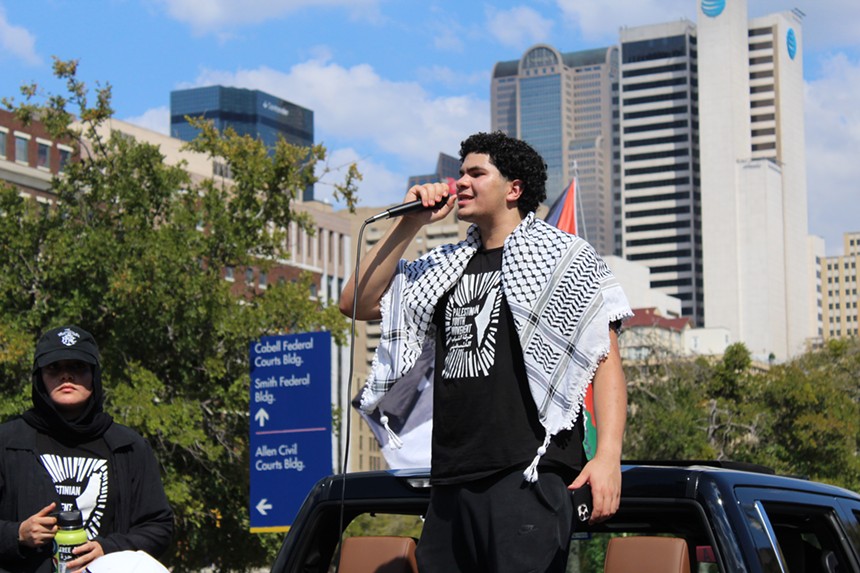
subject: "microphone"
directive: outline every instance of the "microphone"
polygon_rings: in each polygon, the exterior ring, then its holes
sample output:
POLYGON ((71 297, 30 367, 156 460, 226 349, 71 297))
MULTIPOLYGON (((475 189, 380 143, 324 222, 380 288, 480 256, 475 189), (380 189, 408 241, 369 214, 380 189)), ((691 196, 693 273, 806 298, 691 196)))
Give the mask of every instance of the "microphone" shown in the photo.
POLYGON ((426 209, 438 209, 445 205, 445 200, 438 202, 431 206, 425 206, 420 199, 398 205, 387 210, 372 216, 365 221, 365 224, 369 224, 385 218, 392 218, 401 216, 426 209))

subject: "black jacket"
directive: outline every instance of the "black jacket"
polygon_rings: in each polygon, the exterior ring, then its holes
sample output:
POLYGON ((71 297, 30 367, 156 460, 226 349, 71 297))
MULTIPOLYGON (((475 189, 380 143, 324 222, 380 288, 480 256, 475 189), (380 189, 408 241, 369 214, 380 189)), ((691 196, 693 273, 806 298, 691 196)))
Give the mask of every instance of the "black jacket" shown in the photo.
MULTIPOLYGON (((156 459, 148 443, 139 435, 128 427, 113 422, 103 437, 111 453, 109 463, 116 480, 116 501, 113 532, 101 532, 97 539, 106 554, 124 550, 142 550, 156 557, 162 554, 169 544, 173 531, 173 513, 165 495, 156 459)), ((40 462, 36 448, 37 431, 20 417, 0 425, 0 572, 19 573, 51 573, 51 544, 34 549, 20 547, 18 543, 18 531, 20 523, 54 501, 59 504, 59 498, 49 475, 40 462)))

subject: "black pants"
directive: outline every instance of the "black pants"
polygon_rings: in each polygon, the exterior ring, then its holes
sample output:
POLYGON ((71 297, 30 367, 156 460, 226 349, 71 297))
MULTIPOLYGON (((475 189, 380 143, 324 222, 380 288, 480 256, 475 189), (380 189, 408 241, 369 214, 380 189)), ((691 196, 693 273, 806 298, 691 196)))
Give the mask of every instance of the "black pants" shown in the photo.
POLYGON ((521 469, 462 484, 433 487, 427 516, 417 550, 419 573, 551 573, 564 573, 569 549, 573 512, 570 493, 563 477, 542 470, 536 483, 525 482, 521 469))

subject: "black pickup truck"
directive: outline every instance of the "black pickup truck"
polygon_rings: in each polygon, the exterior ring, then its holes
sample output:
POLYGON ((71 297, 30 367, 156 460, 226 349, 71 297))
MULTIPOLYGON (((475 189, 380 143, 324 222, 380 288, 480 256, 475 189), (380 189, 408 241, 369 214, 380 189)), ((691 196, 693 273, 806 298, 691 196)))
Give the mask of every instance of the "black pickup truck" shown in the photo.
MULTIPOLYGON (((777 475, 762 467, 722 462, 641 462, 624 464, 621 508, 611 520, 595 525, 577 526, 572 539, 568 572, 593 573, 616 571, 674 571, 702 573, 781 572, 860 573, 860 494, 814 481, 777 475), (666 567, 657 563, 661 560, 673 561, 666 567)), ((429 497, 428 472, 411 470, 370 472, 331 476, 319 481, 307 497, 287 535, 271 571, 275 573, 327 573, 335 571, 415 572, 413 552, 429 497)))

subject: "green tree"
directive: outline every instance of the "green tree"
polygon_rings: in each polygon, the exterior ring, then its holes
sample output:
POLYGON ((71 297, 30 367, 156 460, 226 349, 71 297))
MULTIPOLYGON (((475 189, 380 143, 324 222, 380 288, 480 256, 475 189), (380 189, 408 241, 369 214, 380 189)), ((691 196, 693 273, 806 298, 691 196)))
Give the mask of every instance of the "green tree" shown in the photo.
POLYGON ((789 363, 775 367, 765 376, 759 400, 761 409, 767 417, 766 430, 761 446, 756 453, 766 463, 781 472, 801 475, 860 491, 860 359, 860 339, 830 341, 822 349, 808 352, 789 363))
MULTIPOLYGON (((234 296, 220 274, 225 267, 268 266, 272 260, 287 258, 283 229, 293 222, 312 232, 313 220, 293 207, 295 199, 326 170, 324 147, 299 148, 280 141, 271 153, 261 142, 200 122, 201 136, 188 147, 217 159, 230 167, 234 180, 193 182, 182 166, 168 166, 158 148, 109 130, 110 86, 97 87, 92 105, 89 90, 76 78, 77 62, 54 61, 55 75, 66 84, 63 95, 45 94, 36 85, 22 87, 22 101, 3 100, 21 121, 41 121, 55 137, 74 143, 81 160, 72 163, 51 183, 57 204, 46 210, 7 187, 0 192, 0 392, 0 414, 4 419, 29 405, 30 363, 35 341, 41 330, 67 322, 77 323, 93 332, 102 349, 108 412, 149 438, 162 465, 166 490, 178 517, 175 548, 165 560, 179 572, 214 564, 219 571, 243 571, 269 562, 280 536, 249 534, 248 343, 262 335, 328 329, 339 343, 345 343, 345 322, 335 306, 309 298, 311 279, 269 287, 263 295, 234 296)), ((361 177, 353 165, 335 191, 352 208, 355 200, 354 182, 361 177)))
POLYGON ((624 456, 628 459, 672 460, 687 459, 714 459, 715 453, 707 439, 708 416, 705 407, 707 398, 701 380, 710 368, 705 363, 686 361, 676 357, 660 364, 659 368, 639 369, 627 369, 630 413, 624 447, 624 456))
POLYGON ((860 373, 860 339, 829 341, 823 348, 809 351, 788 362, 765 369, 755 369, 748 350, 741 344, 731 345, 719 359, 689 358, 664 355, 659 362, 632 362, 625 366, 629 393, 629 414, 624 453, 626 459, 712 459, 748 462, 772 467, 779 473, 805 476, 860 491, 860 373))

